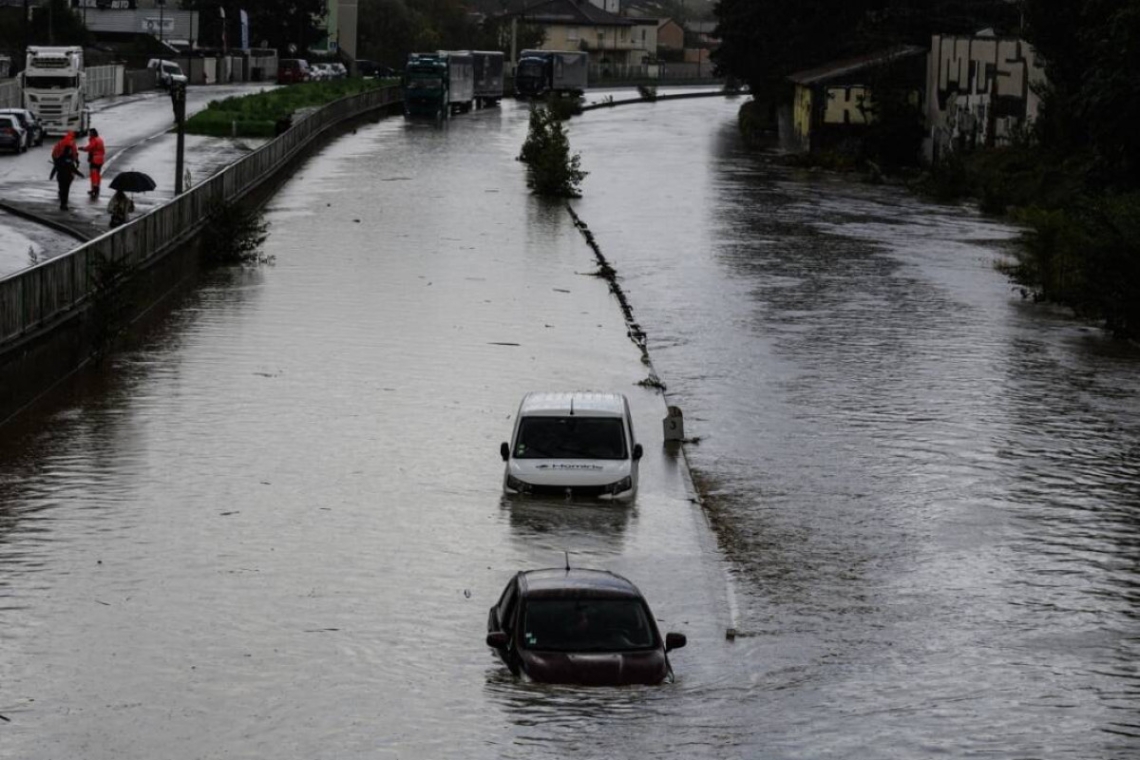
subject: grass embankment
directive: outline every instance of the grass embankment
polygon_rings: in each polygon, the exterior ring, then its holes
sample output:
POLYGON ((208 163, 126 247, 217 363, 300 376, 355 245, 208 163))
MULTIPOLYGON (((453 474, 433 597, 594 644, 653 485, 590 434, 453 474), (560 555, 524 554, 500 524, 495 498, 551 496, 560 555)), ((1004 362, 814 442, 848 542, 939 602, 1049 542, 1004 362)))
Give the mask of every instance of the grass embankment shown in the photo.
POLYGON ((269 91, 211 102, 207 108, 186 121, 187 133, 212 136, 275 137, 277 120, 290 117, 296 110, 325 105, 340 98, 380 87, 393 85, 396 80, 356 79, 344 79, 330 81, 310 82, 285 86, 269 91))

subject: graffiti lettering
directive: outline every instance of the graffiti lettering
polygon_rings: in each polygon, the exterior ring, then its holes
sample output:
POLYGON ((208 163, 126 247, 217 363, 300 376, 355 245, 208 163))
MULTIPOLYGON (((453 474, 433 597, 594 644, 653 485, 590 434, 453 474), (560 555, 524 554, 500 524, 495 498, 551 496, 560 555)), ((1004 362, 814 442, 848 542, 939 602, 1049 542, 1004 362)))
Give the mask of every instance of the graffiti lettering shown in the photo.
POLYGON ((827 87, 826 96, 827 100, 824 115, 824 123, 831 124, 866 124, 870 122, 872 105, 869 90, 862 86, 852 86, 848 87, 827 87))
POLYGON ((931 127, 931 159, 963 146, 1007 144, 1018 131, 1023 129, 1037 116, 1038 100, 1034 85, 1046 79, 1031 47, 1021 40, 986 37, 949 37, 935 36, 932 40, 931 64, 928 73, 928 122, 931 127))

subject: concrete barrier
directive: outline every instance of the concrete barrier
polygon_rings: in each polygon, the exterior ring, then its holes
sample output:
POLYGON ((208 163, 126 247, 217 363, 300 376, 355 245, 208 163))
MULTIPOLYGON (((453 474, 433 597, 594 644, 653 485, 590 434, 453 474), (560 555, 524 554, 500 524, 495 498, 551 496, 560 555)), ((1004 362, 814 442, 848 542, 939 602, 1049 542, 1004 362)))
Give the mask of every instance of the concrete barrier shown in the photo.
MULTIPOLYGON (((194 237, 217 205, 237 203, 285 168, 325 132, 346 120, 400 103, 399 87, 387 87, 340 99, 316 111, 278 137, 164 205, 63 255, 0 279, 0 424, 88 359, 94 347, 92 340, 93 328, 80 318, 97 293, 99 271, 143 272, 194 237)), ((162 289, 144 292, 140 309, 160 299, 169 283, 161 282, 162 289)))

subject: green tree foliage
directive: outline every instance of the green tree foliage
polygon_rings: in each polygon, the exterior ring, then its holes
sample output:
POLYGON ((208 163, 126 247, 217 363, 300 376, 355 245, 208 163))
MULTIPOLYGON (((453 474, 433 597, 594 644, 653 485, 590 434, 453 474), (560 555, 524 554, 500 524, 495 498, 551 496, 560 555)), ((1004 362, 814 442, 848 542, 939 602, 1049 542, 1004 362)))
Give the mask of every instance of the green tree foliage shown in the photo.
POLYGON ((987 26, 1004 33, 1017 27, 1017 8, 1002 0, 803 0, 793 3, 777 0, 719 0, 714 9, 721 45, 712 57, 720 73, 746 81, 761 100, 779 93, 788 74, 841 59, 902 44, 928 45, 932 34, 971 33, 987 26))
POLYGON ((289 57, 289 46, 294 45, 298 55, 302 55, 325 35, 316 26, 325 13, 326 0, 243 0, 239 2, 219 0, 182 0, 181 6, 186 9, 199 11, 199 39, 203 46, 221 46, 222 24, 219 9, 223 7, 226 11, 225 21, 228 46, 235 47, 239 40, 239 9, 245 9, 249 16, 251 45, 260 47, 263 40, 268 43, 268 47, 278 49, 280 57, 289 57))
POLYGON ((1045 148, 1059 155, 1085 155, 1094 183, 1118 189, 1140 188, 1140 100, 1140 5, 1136 0, 1078 0, 1060 4, 1043 0, 1025 0, 1026 37, 1044 60, 1049 83, 1038 133, 1045 148))
POLYGON ((49 0, 51 1, 33 9, 29 42, 33 45, 83 45, 89 43, 89 34, 79 13, 72 9, 68 0, 49 0))
POLYGON ((546 106, 537 106, 531 109, 528 135, 517 158, 527 166, 527 184, 537 195, 561 198, 571 198, 580 197, 580 184, 588 173, 580 169, 580 155, 570 155, 569 141, 563 122, 546 106))
MULTIPOLYGON (((409 53, 439 50, 499 50, 509 55, 512 29, 509 17, 502 15, 488 17, 481 22, 470 14, 466 4, 460 0, 361 0, 358 16, 358 37, 361 56, 397 68, 403 66, 409 53)), ((543 30, 537 26, 521 23, 516 30, 518 49, 538 46, 543 41, 543 30)))

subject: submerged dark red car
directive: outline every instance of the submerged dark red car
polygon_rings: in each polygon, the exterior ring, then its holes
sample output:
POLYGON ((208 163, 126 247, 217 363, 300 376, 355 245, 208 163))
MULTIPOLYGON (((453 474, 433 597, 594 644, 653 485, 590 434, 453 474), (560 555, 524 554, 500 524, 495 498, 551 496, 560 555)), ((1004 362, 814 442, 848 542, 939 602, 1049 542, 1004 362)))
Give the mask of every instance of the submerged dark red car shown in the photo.
POLYGON ((627 579, 606 571, 579 569, 545 569, 518 573, 506 587, 498 603, 489 611, 487 644, 496 651, 512 671, 539 682, 588 685, 658 684, 674 676, 666 653, 685 646, 687 637, 677 632, 661 637, 651 612, 639 590, 627 579))

